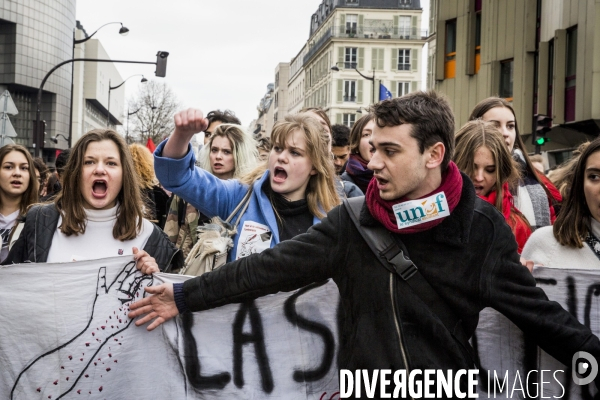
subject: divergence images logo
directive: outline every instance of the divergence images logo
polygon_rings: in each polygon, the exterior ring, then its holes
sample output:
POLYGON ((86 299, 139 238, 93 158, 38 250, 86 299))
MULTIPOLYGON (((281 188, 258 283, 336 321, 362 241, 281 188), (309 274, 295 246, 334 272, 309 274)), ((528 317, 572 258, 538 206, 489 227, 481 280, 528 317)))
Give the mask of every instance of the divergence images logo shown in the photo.
POLYGON ((572 358, 572 378, 575 384, 580 385, 586 385, 594 381, 598 374, 598 364, 595 358, 590 353, 583 351, 578 351, 572 358))

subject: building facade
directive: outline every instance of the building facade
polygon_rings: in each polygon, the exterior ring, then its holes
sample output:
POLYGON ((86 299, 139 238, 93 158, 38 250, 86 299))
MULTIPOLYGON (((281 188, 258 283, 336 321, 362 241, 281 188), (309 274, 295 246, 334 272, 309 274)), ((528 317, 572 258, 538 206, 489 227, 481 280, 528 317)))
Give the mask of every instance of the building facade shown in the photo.
POLYGON ((320 107, 326 110, 332 122, 351 126, 357 118, 357 111, 379 101, 379 88, 382 83, 396 97, 418 89, 421 85, 421 55, 428 31, 420 29, 422 12, 420 1, 398 0, 383 1, 353 0, 325 0, 313 16, 307 52, 303 60, 306 107, 320 107))
MULTIPOLYGON (((384 85, 394 96, 399 96, 421 88, 422 55, 423 47, 428 36, 427 31, 420 28, 422 11, 420 0, 323 0, 311 18, 309 40, 289 64, 286 100, 287 111, 276 107, 274 118, 281 119, 286 113, 293 114, 306 107, 319 107, 324 109, 332 122, 351 126, 360 115, 359 111, 379 101, 380 84, 384 85)), ((279 63, 275 81, 280 83, 275 87, 281 92, 283 85, 281 67, 279 63)), ((281 102, 283 95, 275 97, 281 102)))
MULTIPOLYGON (((109 127, 115 129, 117 125, 121 125, 124 118, 125 85, 110 91, 110 106, 108 108, 109 88, 118 86, 122 83, 123 79, 113 63, 77 62, 74 66, 72 137, 72 143, 76 142, 83 134, 93 129, 109 127)), ((79 44, 75 47, 75 58, 111 59, 98 39, 91 39, 83 43, 79 44)), ((88 35, 77 20, 76 39, 80 41, 88 35)))
POLYGON ((473 107, 484 98, 497 95, 511 102, 515 110, 520 132, 530 151, 534 152, 532 133, 543 116, 550 116, 552 129, 546 134, 550 141, 542 147, 550 167, 565 160, 579 143, 596 137, 600 132, 600 60, 600 5, 594 0, 508 0, 504 1, 482 0, 431 0, 431 25, 435 30, 431 36, 428 63, 428 86, 448 95, 455 112, 457 127, 465 123, 473 107))
MULTIPOLYGON (((13 140, 18 144, 26 146, 33 152, 33 128, 36 115, 37 93, 44 76, 56 65, 72 57, 73 29, 75 25, 75 0, 3 0, 0 4, 0 91, 9 90, 19 112, 10 118, 18 136, 13 140)), ((55 148, 66 148, 66 142, 60 140, 55 145, 49 138, 61 134, 68 136, 70 115, 71 85, 71 68, 65 66, 55 71, 45 83, 42 99, 42 120, 46 120, 46 131, 43 155, 44 161, 52 161, 56 153, 55 148)))

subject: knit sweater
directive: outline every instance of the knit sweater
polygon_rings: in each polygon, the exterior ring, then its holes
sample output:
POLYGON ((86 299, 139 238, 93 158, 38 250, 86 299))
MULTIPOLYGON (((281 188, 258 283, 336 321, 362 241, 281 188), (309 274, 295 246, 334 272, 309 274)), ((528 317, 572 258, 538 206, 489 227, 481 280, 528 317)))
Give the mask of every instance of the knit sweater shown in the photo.
MULTIPOLYGON (((85 209, 87 219, 85 234, 67 236, 58 229, 54 233, 48 257, 47 262, 68 262, 103 258, 121 255, 133 255, 132 248, 143 249, 153 230, 153 224, 144 218, 141 233, 133 240, 121 241, 113 238, 113 228, 117 218, 117 206, 114 207, 106 210, 85 209)), ((57 224, 59 228, 62 222, 62 216, 57 224)))
MULTIPOLYGON (((528 260, 532 260, 535 264, 539 264, 553 268, 584 269, 600 269, 600 260, 585 242, 582 248, 564 246, 559 243, 554 236, 552 226, 546 226, 537 230, 531 235, 524 248, 522 253, 522 257, 528 260)), ((600 223, 592 218, 591 223, 592 232, 596 237, 600 237, 600 223)))

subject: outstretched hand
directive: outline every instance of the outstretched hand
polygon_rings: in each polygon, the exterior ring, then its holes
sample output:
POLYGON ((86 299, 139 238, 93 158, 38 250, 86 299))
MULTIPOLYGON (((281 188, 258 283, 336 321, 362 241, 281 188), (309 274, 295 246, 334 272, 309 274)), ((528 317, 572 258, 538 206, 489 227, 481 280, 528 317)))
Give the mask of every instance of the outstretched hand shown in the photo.
POLYGON ((187 152, 187 147, 194 134, 204 131, 208 128, 209 122, 204 116, 202 110, 192 108, 176 113, 174 117, 175 129, 164 148, 162 155, 165 157, 179 159, 184 157, 187 152))
POLYGON ((167 283, 156 286, 146 287, 144 291, 153 295, 144 298, 130 305, 129 319, 143 316, 135 322, 136 326, 140 326, 148 322, 153 321, 147 328, 148 331, 152 331, 159 326, 179 314, 174 298, 173 284, 167 283))

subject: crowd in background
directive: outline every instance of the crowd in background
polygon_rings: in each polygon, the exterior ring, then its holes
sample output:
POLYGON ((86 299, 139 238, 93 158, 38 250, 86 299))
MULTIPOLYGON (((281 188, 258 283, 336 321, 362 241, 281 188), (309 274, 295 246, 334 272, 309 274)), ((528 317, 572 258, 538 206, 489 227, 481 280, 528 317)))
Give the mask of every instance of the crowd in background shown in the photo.
MULTIPOLYGON (((251 199, 234 240, 229 260, 266 248, 305 232, 343 199, 363 195, 372 181, 370 137, 379 122, 369 112, 349 127, 332 124, 323 109, 310 108, 276 123, 269 137, 254 138, 243 128, 233 112, 216 110, 207 113, 203 145, 197 158, 187 145, 163 141, 154 157, 146 147, 138 144, 126 145, 120 135, 110 130, 94 130, 83 136, 72 149, 65 150, 57 157, 55 171, 50 171, 40 158, 32 158, 24 146, 8 145, 0 149, 0 229, 3 241, 0 259, 5 263, 66 261, 114 255, 98 251, 94 241, 105 240, 120 254, 134 254, 138 260, 172 272, 177 271, 197 240, 197 229, 216 216, 225 219, 250 190, 251 199), (259 244, 238 243, 240 238, 251 240, 242 233, 246 220, 261 224, 270 235, 259 244), (35 243, 37 230, 45 231, 49 239, 35 243), (176 168, 180 174, 161 173, 176 168), (36 245, 43 250, 32 251, 36 245)), ((523 257, 538 263, 560 267, 590 268, 600 262, 600 216, 597 191, 600 150, 599 140, 581 145, 571 159, 546 176, 539 155, 529 156, 522 140, 513 108, 504 99, 493 97, 481 101, 473 110, 468 123, 457 129, 453 159, 459 169, 471 179, 478 196, 496 207, 511 228, 523 257), (568 262, 579 258, 589 264, 568 262)))

